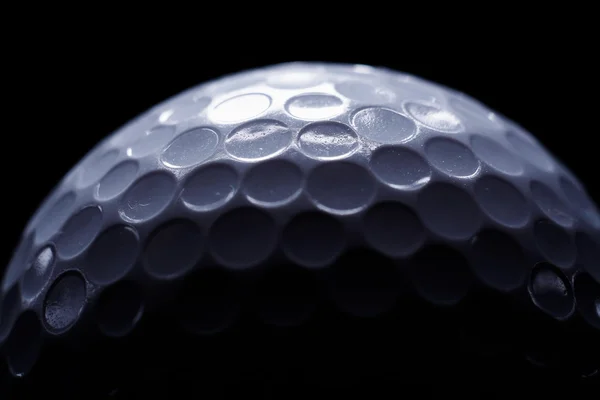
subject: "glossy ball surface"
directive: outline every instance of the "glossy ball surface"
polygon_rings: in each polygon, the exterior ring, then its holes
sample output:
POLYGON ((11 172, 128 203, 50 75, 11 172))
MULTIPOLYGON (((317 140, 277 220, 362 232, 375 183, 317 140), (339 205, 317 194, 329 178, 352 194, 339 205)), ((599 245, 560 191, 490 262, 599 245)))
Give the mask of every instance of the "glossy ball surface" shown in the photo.
POLYGON ((227 329, 246 306, 263 323, 280 326, 303 325, 317 308, 315 297, 327 298, 343 313, 359 317, 374 317, 394 309, 401 291, 409 289, 430 304, 444 308, 457 306, 475 288, 484 288, 562 322, 578 313, 590 327, 600 330, 600 215, 579 181, 525 129, 463 93, 406 74, 369 66, 307 63, 290 63, 239 73, 195 87, 161 103, 105 139, 67 174, 31 219, 1 284, 0 338, 11 373, 20 376, 34 368, 44 341, 64 341, 89 328, 109 337, 125 337, 172 293, 207 291, 207 297, 173 305, 180 322, 198 332, 213 333, 227 329), (258 305, 238 300, 242 291, 226 289, 232 276, 269 295, 258 305), (344 263, 359 248, 374 256, 344 263), (205 274, 197 286, 185 285, 191 275, 205 274), (397 271, 410 289, 394 283, 397 271), (299 292, 288 305, 283 292, 299 292), (327 274, 327 284, 317 285, 320 274, 327 274))

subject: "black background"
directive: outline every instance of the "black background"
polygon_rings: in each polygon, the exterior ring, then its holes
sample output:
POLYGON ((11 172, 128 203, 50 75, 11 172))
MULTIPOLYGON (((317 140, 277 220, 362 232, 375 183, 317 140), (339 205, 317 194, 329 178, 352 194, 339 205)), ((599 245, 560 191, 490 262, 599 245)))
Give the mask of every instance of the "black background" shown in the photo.
POLYGON ((2 177, 4 220, 0 265, 6 265, 26 223, 46 195, 65 173, 101 139, 147 108, 193 85, 236 71, 287 61, 326 61, 380 65, 418 75, 465 92, 519 123, 535 135, 584 182, 596 204, 600 199, 597 171, 598 146, 597 105, 590 96, 593 84, 593 55, 586 43, 592 39, 565 27, 546 30, 532 29, 506 34, 510 30, 506 24, 501 37, 474 30, 469 33, 422 35, 420 41, 409 41, 401 34, 383 42, 380 35, 366 31, 338 41, 303 37, 291 45, 277 42, 277 38, 260 45, 251 30, 237 32, 233 42, 226 37, 184 41, 177 35, 166 37, 163 42, 141 36, 134 39, 97 34, 79 37, 77 30, 58 37, 50 31, 37 37, 36 42, 19 47, 11 59, 14 72, 6 75, 6 85, 16 89, 9 99, 11 104, 4 115, 10 127, 4 138, 5 172, 2 177))

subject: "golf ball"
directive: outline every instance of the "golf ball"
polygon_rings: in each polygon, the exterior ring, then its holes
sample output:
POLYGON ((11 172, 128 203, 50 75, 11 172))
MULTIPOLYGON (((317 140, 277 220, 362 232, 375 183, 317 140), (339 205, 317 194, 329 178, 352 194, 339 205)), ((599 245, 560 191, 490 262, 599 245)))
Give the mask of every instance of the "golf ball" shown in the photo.
POLYGON ((340 313, 358 318, 381 316, 398 305, 400 292, 409 290, 434 308, 456 308, 473 291, 483 288, 530 313, 565 322, 577 315, 592 331, 600 329, 600 214, 578 179, 524 128, 463 93, 404 73, 369 66, 319 63, 288 63, 238 73, 194 87, 148 110, 98 144, 61 181, 30 220, 1 283, 0 343, 11 374, 24 377, 36 367, 45 343, 75 342, 84 347, 91 330, 103 337, 127 337, 156 310, 169 306, 181 325, 204 334, 223 332, 245 311, 266 325, 299 326, 309 320, 317 307, 309 302, 286 302, 286 295, 322 279, 315 292, 331 301, 340 313), (233 301, 261 291, 272 294, 268 302, 233 301), (396 286, 382 260, 402 276, 407 288, 396 286), (233 276, 243 286, 218 286, 233 276), (359 249, 374 258, 353 257, 359 249), (213 294, 194 304, 202 291, 213 294), (184 305, 175 299, 189 292, 184 305), (201 274, 203 278, 192 285, 192 277, 201 274))

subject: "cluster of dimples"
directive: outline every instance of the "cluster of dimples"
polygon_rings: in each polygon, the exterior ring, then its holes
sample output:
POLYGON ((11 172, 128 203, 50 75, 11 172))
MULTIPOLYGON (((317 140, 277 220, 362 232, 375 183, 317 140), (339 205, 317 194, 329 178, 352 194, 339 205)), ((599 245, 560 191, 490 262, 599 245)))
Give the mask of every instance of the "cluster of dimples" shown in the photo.
MULTIPOLYGON (((100 331, 111 336, 126 335, 144 315, 146 308, 144 293, 157 285, 182 281, 192 271, 207 265, 228 273, 257 269, 275 258, 308 270, 325 270, 352 248, 367 248, 393 260, 415 259, 418 266, 410 270, 411 284, 423 298, 438 305, 457 305, 475 283, 503 292, 524 294, 540 310, 561 321, 578 311, 590 325, 600 329, 600 215, 576 178, 523 128, 466 95, 416 77, 385 69, 359 65, 290 63, 235 74, 185 91, 146 112, 107 138, 68 173, 30 221, 1 284, 0 342, 9 342, 7 360, 14 374, 26 373, 33 364, 42 338, 59 336, 73 329, 91 308, 100 331), (430 248, 446 249, 436 263, 426 257, 430 248)), ((336 292, 341 284, 332 286, 332 296, 343 312, 369 314, 351 299, 336 292)), ((365 277, 379 270, 376 265, 351 266, 361 270, 365 277)))

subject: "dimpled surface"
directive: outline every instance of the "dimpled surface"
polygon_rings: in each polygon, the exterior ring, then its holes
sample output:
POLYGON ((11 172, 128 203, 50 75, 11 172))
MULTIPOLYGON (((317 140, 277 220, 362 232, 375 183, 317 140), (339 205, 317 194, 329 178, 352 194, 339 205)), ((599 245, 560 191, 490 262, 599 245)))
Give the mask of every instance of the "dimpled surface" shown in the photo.
POLYGON ((44 343, 85 336, 91 330, 110 337, 125 337, 156 309, 187 292, 184 302, 170 306, 183 326, 204 334, 224 331, 245 311, 269 325, 303 325, 315 311, 318 295, 331 300, 337 310, 356 317, 376 317, 398 306, 399 293, 409 289, 429 304, 443 308, 458 306, 471 293, 482 288, 537 314, 565 322, 577 316, 593 330, 600 329, 600 215, 577 178, 520 126, 464 94, 421 79, 387 69, 356 65, 291 63, 238 73, 188 90, 156 106, 106 138, 66 175, 32 218, 4 276, 1 289, 0 338, 10 372, 18 377, 34 370, 44 343), (258 303, 239 300, 246 291, 236 287, 241 281, 260 294, 258 303), (350 261, 358 248, 372 256, 350 261), (408 289, 394 282, 399 271, 408 289))

